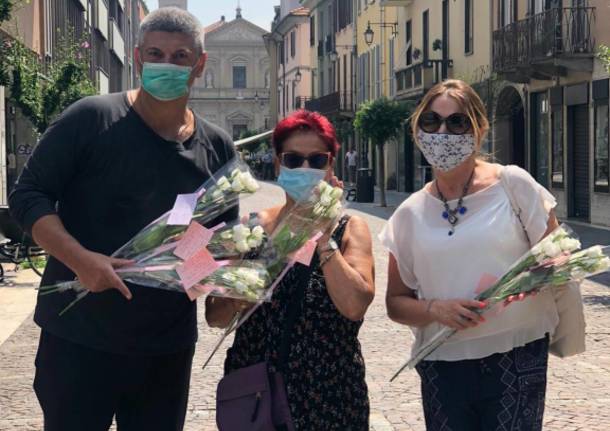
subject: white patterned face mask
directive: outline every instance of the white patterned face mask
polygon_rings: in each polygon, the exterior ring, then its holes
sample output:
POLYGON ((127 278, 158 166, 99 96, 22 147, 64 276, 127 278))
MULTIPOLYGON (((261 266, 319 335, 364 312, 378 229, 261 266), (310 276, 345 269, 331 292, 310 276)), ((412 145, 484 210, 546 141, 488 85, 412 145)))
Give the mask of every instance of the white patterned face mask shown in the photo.
POLYGON ((445 172, 449 171, 457 167, 473 154, 475 147, 475 140, 473 134, 465 134, 461 135, 428 133, 418 130, 418 139, 422 153, 433 168, 445 172))

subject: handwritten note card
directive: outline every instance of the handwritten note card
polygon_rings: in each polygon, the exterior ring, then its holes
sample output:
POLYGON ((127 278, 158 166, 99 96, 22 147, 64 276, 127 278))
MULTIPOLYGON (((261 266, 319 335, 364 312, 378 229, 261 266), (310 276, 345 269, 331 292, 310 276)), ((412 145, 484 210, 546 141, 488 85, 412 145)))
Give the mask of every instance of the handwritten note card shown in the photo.
POLYGON ((178 274, 185 289, 189 289, 196 284, 197 284, 206 277, 214 272, 219 266, 207 249, 204 248, 200 250, 181 265, 176 268, 178 274))
POLYGON ((197 253, 201 249, 206 248, 214 233, 212 230, 207 229, 198 223, 192 221, 187 230, 175 249, 174 254, 181 259, 186 260, 197 253))
POLYGON ((196 206, 198 195, 196 192, 191 194, 184 194, 178 195, 175 202, 168 219, 168 225, 187 225, 190 223, 196 206))

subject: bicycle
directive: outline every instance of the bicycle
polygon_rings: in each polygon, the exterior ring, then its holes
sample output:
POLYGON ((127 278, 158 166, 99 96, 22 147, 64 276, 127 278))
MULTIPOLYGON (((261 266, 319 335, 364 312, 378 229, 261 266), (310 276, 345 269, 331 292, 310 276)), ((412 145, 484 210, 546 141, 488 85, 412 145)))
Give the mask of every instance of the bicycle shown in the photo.
POLYGON ((6 207, 0 207, 0 281, 4 280, 4 270, 3 263, 11 263, 15 264, 15 271, 25 266, 31 268, 37 275, 42 276, 44 266, 41 262, 45 263, 49 255, 40 247, 24 232, 19 227, 10 216, 6 207))

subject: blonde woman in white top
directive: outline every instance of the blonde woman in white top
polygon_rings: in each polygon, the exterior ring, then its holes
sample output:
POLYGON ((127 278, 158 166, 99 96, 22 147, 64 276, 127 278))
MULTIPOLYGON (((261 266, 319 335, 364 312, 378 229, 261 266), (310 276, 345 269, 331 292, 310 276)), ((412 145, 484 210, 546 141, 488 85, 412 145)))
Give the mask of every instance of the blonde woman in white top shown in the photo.
POLYGON ((482 317, 471 311, 483 304, 472 300, 484 279, 501 276, 511 264, 529 249, 528 236, 533 243, 538 241, 558 225, 553 209, 556 203, 552 195, 521 168, 488 163, 477 157, 489 126, 483 103, 471 87, 459 80, 450 80, 439 84, 428 92, 413 116, 412 127, 417 144, 434 170, 435 180, 411 196, 395 211, 380 237, 390 253, 387 298, 388 314, 393 321, 410 326, 416 335, 414 350, 424 343, 444 325, 458 329, 458 333, 416 367, 422 381, 422 397, 427 430, 436 431, 541 430, 544 407, 549 337, 557 326, 558 317, 553 297, 547 292, 526 298, 502 310, 493 310, 482 317), (507 184, 521 210, 522 226, 499 179, 503 169, 507 184))

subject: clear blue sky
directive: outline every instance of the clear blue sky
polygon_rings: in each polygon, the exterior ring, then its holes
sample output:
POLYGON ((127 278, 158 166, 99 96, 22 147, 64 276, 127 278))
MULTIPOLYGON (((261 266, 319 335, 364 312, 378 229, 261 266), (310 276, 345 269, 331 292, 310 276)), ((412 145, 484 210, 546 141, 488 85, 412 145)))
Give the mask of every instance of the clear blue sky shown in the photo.
MULTIPOLYGON (((188 9, 192 13, 206 26, 219 20, 221 15, 225 15, 227 20, 231 20, 235 18, 235 10, 237 6, 237 0, 188 0, 188 9)), ((274 16, 274 6, 280 4, 280 0, 241 0, 242 16, 246 19, 263 28, 269 31, 271 22, 274 16)), ((158 8, 158 0, 145 0, 148 6, 151 11, 158 8)))

